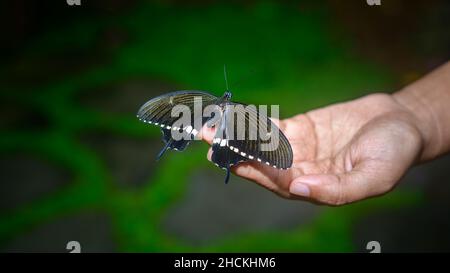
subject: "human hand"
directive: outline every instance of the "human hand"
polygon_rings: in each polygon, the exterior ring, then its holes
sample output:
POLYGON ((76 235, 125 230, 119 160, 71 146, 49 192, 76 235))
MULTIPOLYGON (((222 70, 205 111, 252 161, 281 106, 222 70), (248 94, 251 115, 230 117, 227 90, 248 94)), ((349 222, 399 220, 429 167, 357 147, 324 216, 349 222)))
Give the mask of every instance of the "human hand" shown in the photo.
MULTIPOLYGON (((417 125, 418 121, 413 113, 396 101, 393 96, 385 94, 374 94, 353 101, 329 106, 279 121, 274 120, 290 141, 293 152, 293 166, 288 170, 280 170, 252 161, 242 163, 232 168, 232 172, 239 176, 251 180, 285 198, 300 199, 331 205, 340 205, 383 194, 393 189, 405 172, 420 156, 423 145, 423 137, 417 125)), ((214 135, 214 129, 206 128, 202 129, 202 138, 211 144, 214 135)), ((208 153, 209 161, 211 157, 211 148, 208 153)))

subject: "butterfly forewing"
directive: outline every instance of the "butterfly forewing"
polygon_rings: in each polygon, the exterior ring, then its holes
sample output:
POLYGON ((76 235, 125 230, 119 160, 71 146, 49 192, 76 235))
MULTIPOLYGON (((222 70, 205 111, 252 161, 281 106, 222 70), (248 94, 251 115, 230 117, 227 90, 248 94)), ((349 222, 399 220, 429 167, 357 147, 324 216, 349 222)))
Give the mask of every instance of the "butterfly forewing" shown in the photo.
MULTIPOLYGON (((188 91, 178 91, 162 95, 154 98, 144 104, 139 110, 137 116, 141 121, 161 127, 163 134, 163 140, 166 144, 157 157, 159 159, 167 149, 172 149, 180 151, 184 150, 192 139, 194 138, 201 128, 194 128, 193 126, 197 124, 194 119, 194 102, 201 102, 202 111, 206 106, 214 104, 218 98, 203 91, 188 91), (182 106, 180 105, 186 106, 189 110, 191 116, 187 124, 183 124, 178 127, 173 124, 180 118, 179 115, 173 115, 172 110, 177 106, 182 106), (178 138, 174 139, 172 134, 177 134, 178 138)), ((200 126, 201 126, 209 119, 201 115, 197 118, 201 119, 200 126)))
MULTIPOLYGON (((171 129, 174 122, 179 119, 179 116, 172 116, 172 111, 175 106, 183 105, 189 108, 192 115, 191 123, 193 127, 194 103, 195 99, 201 99, 202 106, 202 110, 207 106, 215 103, 218 98, 203 91, 192 91, 188 90, 186 91, 178 91, 162 95, 152 99, 143 105, 138 112, 137 116, 141 120, 145 122, 154 124, 163 128, 171 129)), ((197 132, 201 128, 196 128, 197 132)))
POLYGON ((265 115, 258 111, 255 106, 249 106, 242 104, 231 103, 230 105, 233 106, 235 116, 234 137, 227 141, 229 149, 249 159, 254 160, 273 167, 281 169, 286 169, 291 167, 293 158, 291 147, 287 139, 280 129, 265 115), (239 130, 238 126, 243 126, 235 121, 240 118, 245 119, 245 124, 244 130, 245 132, 245 139, 242 139, 242 135, 238 134, 239 130))

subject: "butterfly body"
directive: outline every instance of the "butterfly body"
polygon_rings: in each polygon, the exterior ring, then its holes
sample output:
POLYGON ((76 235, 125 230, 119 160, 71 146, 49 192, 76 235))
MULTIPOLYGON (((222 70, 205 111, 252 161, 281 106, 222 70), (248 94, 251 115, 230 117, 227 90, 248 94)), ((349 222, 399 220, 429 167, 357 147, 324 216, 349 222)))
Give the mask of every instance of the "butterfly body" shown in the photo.
POLYGON ((228 90, 220 98, 203 91, 187 91, 177 91, 159 96, 150 100, 142 106, 138 112, 137 116, 141 121, 158 126, 162 129, 165 145, 159 154, 158 159, 169 149, 183 151, 193 139, 195 139, 205 123, 210 127, 216 127, 216 134, 213 140, 211 161, 217 166, 227 171, 225 182, 228 182, 231 167, 242 162, 253 160, 279 169, 288 169, 292 164, 292 149, 286 137, 264 114, 244 104, 236 103, 231 101, 232 94, 228 90), (197 101, 201 101, 201 110, 211 107, 215 111, 210 115, 193 115, 189 117, 190 124, 177 124, 179 116, 173 116, 173 108, 178 105, 185 106, 194 113, 197 101), (258 130, 258 138, 248 138, 252 133, 261 128, 272 130, 268 134, 274 133, 278 141, 274 144, 261 138, 261 134, 258 130), (249 125, 239 138, 239 127, 233 118, 240 114, 249 125), (267 146, 271 149, 263 149, 267 146), (178 138, 173 135, 177 134, 178 138))

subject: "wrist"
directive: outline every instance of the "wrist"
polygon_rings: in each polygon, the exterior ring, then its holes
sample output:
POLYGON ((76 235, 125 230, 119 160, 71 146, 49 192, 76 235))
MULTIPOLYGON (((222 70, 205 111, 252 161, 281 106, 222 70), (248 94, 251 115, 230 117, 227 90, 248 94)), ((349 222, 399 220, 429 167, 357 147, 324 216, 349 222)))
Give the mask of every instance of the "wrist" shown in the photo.
POLYGON ((435 113, 432 105, 430 105, 428 98, 423 96, 425 93, 417 89, 413 84, 397 92, 392 95, 393 98, 411 117, 422 138, 423 144, 423 149, 419 158, 420 162, 430 160, 436 157, 440 154, 440 148, 442 140, 438 138, 440 135, 439 120, 435 113))
POLYGON ((449 127, 450 115, 449 107, 450 99, 450 61, 443 65, 426 76, 393 95, 394 99, 414 116, 417 123, 416 125, 419 129, 424 141, 424 149, 420 160, 429 160, 450 151, 450 125, 449 127))

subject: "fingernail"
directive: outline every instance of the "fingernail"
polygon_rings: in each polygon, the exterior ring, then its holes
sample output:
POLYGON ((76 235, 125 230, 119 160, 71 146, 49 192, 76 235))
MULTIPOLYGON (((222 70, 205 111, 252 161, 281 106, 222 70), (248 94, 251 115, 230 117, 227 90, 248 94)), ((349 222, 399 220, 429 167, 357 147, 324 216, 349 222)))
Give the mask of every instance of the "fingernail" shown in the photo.
POLYGON ((310 196, 310 190, 308 186, 304 184, 297 182, 293 182, 290 187, 290 192, 293 194, 301 196, 308 197, 310 196))

